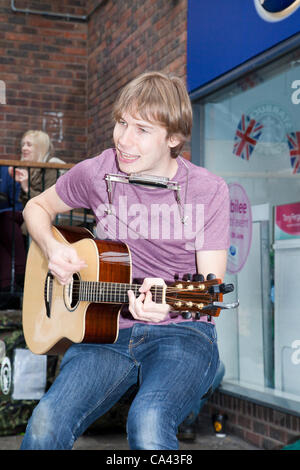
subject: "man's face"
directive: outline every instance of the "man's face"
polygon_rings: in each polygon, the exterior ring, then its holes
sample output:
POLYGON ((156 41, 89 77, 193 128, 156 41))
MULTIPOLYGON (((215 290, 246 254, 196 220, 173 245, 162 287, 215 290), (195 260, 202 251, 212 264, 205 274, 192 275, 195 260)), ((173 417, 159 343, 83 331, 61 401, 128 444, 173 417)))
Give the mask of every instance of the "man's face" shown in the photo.
POLYGON ((120 170, 126 174, 139 173, 160 176, 173 177, 176 172, 177 166, 176 160, 171 157, 170 148, 176 146, 179 142, 175 137, 167 138, 167 130, 159 124, 143 120, 139 115, 133 116, 124 112, 121 119, 116 122, 114 129, 113 136, 116 149, 118 162, 120 170))

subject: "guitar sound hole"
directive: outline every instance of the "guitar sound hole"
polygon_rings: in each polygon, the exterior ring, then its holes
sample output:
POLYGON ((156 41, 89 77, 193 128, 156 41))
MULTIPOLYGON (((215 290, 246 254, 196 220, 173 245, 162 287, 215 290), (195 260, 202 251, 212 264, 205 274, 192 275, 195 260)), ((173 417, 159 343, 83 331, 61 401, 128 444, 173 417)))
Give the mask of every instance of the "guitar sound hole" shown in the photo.
POLYGON ((70 310, 71 310, 75 309, 79 302, 79 288, 80 278, 79 276, 76 272, 74 275, 73 273, 73 278, 72 282, 65 287, 64 294, 64 299, 66 307, 70 310))
POLYGON ((80 279, 78 274, 76 272, 73 276, 73 289, 72 296, 71 307, 73 308, 78 304, 79 300, 79 283, 80 279))

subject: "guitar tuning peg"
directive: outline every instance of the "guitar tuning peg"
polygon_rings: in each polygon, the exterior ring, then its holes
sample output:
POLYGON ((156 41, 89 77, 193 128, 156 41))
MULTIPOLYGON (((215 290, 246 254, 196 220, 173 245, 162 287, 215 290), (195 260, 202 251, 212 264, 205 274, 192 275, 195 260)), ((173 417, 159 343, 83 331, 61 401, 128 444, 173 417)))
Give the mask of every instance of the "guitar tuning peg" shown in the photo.
POLYGON ((197 311, 196 313, 195 311, 195 319, 199 320, 201 317, 201 313, 197 311))
POLYGON ((208 273, 206 278, 207 280, 211 280, 216 279, 216 275, 212 273, 208 273))
POLYGON ((185 274, 184 274, 182 279, 185 281, 191 281, 192 277, 193 276, 189 273, 185 274))
POLYGON ((182 317, 185 319, 190 319, 192 317, 192 313, 189 311, 183 311, 182 313, 182 317))
POLYGON ((224 294, 232 292, 234 289, 234 285, 232 284, 227 284, 221 283, 223 284, 218 284, 210 286, 208 290, 210 294, 216 294, 220 293, 224 294))
POLYGON ((222 292, 224 294, 229 293, 234 291, 234 285, 232 284, 224 284, 224 283, 220 285, 220 292, 222 292))
POLYGON ((179 280, 179 276, 177 272, 174 276, 174 280, 177 281, 179 280))
POLYGON ((194 273, 192 280, 195 282, 204 282, 205 279, 203 275, 201 274, 197 274, 199 273, 195 274, 194 273))

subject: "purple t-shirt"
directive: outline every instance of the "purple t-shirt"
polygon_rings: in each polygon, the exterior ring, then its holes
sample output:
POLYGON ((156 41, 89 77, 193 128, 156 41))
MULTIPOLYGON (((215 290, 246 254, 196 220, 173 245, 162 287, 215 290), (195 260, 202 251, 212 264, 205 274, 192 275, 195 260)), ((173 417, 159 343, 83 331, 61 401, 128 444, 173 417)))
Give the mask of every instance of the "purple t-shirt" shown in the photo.
MULTIPOLYGON (((99 156, 80 162, 58 179, 56 185, 56 190, 60 198, 72 208, 89 208, 94 212, 97 224, 97 238, 102 239, 115 239, 126 243, 130 249, 132 264, 132 278, 142 280, 146 277, 159 277, 171 283, 176 275, 180 280, 185 273, 197 273, 195 251, 228 249, 229 243, 229 198, 228 187, 222 178, 211 173, 206 169, 195 165, 181 157, 177 157, 178 171, 172 180, 180 184, 180 201, 176 197, 176 191, 164 188, 155 188, 113 181, 111 194, 112 202, 112 214, 106 214, 110 207, 105 176, 109 174, 125 175, 119 170, 114 149, 107 149, 99 156)), ((120 329, 132 326, 134 320, 120 315, 120 329)), ((173 315, 162 323, 185 321, 180 314, 174 319, 173 315)), ((200 320, 207 321, 206 315, 200 320)))

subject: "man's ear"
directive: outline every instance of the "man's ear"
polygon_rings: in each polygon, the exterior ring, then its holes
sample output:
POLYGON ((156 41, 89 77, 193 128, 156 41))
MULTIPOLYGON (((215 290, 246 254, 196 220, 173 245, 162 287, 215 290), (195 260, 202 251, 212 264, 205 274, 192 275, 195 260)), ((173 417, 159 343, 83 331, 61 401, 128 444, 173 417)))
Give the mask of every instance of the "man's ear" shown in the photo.
POLYGON ((181 145, 182 141, 178 135, 174 134, 168 138, 168 144, 170 148, 172 148, 177 147, 180 143, 181 145))

